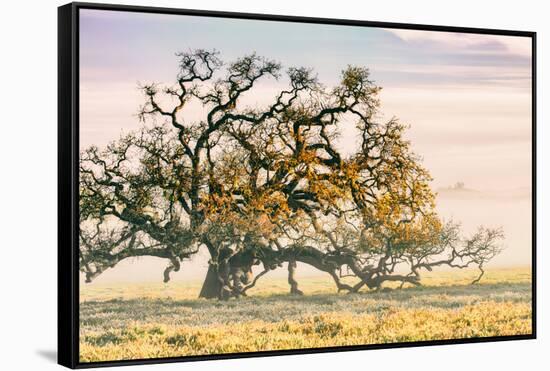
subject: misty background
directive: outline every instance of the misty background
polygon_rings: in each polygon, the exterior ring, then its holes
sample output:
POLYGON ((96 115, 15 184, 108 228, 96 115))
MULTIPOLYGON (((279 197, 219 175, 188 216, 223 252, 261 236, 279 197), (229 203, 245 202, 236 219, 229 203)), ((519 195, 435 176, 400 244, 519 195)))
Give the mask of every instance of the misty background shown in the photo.
MULTIPOLYGON (((443 218, 461 222, 466 235, 473 233, 479 225, 504 228, 506 249, 488 265, 493 267, 531 266, 531 186, 531 39, 521 37, 468 34, 263 21, 89 10, 80 10, 80 145, 82 150, 93 144, 102 147, 122 134, 140 127, 136 114, 144 99, 137 88, 139 82, 173 83, 177 72, 176 52, 199 48, 219 50, 225 63, 252 52, 281 62, 285 67, 304 66, 313 68, 327 88, 338 83, 340 71, 350 64, 370 67, 372 79, 382 87, 380 120, 396 117, 411 126, 406 135, 434 179, 432 187, 437 193, 437 208, 443 218)), ((166 260, 149 257, 128 259, 102 274, 94 282, 161 281, 166 260)), ((283 76, 279 81, 267 80, 243 98, 242 105, 261 106, 271 102, 275 93, 287 85, 283 76)), ((172 280, 201 280, 206 272, 208 259, 206 252, 202 251, 172 276, 172 280)), ((355 127, 352 123, 344 126, 339 146, 352 149, 356 142, 355 127)), ((188 121, 200 118, 200 110, 190 107, 185 116, 188 121)), ((316 275, 315 269, 299 265, 298 275, 316 275)), ((286 269, 280 269, 266 276, 286 276, 286 269)))

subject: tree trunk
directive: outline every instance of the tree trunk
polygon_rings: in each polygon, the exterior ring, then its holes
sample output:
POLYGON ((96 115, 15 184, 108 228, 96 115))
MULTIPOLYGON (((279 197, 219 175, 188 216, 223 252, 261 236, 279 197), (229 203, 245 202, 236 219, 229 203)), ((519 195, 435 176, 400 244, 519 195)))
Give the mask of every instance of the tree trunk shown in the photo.
POLYGON ((295 270, 297 265, 296 261, 292 259, 293 260, 289 260, 288 265, 288 282, 291 287, 290 292, 293 295, 303 295, 302 291, 298 289, 298 283, 295 279, 294 274, 295 276, 295 270))
POLYGON ((199 295, 200 298, 206 298, 208 299, 219 298, 221 287, 220 282, 218 278, 218 274, 217 270, 213 265, 209 265, 209 267, 199 295))

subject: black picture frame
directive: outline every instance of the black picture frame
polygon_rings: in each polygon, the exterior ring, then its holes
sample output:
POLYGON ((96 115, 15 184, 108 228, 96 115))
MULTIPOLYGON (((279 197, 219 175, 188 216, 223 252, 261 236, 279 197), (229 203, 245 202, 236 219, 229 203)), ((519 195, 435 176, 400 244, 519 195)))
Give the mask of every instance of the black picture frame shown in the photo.
POLYGON ((537 224, 536 201, 536 139, 536 120, 537 116, 536 103, 536 32, 493 29, 442 26, 402 23, 395 23, 291 16, 212 11, 91 3, 72 3, 58 7, 58 363, 69 368, 82 368, 192 361, 255 357, 377 349, 488 342, 515 340, 535 339, 537 326, 536 263, 537 224), (530 37, 532 41, 532 133, 531 141, 532 175, 532 334, 520 335, 397 343, 270 351, 164 358, 121 360, 79 363, 79 311, 78 204, 79 113, 79 13, 81 9, 202 16, 218 18, 231 18, 270 21, 274 21, 389 28, 530 37))

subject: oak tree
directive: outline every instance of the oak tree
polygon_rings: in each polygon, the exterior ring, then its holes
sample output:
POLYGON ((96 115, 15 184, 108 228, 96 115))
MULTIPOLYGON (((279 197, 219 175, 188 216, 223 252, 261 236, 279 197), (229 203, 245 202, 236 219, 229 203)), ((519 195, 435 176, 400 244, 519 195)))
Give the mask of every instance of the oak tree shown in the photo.
POLYGON ((182 261, 193 257, 202 246, 210 255, 209 267, 200 296, 220 299, 243 296, 263 275, 287 263, 291 293, 302 294, 294 274, 299 261, 330 274, 338 290, 356 292, 364 286, 377 290, 387 281, 419 285, 422 271, 441 266, 457 268, 478 267, 482 277, 485 264, 500 252, 501 230, 481 228, 472 236, 463 238, 458 223, 444 222, 435 212, 435 197, 430 187, 431 177, 404 136, 407 127, 394 118, 382 123, 378 118, 380 88, 371 80, 368 68, 349 66, 343 70, 339 84, 332 88, 323 86, 311 70, 300 67, 283 70, 279 63, 251 54, 225 66, 216 51, 198 50, 179 54, 179 70, 174 85, 144 84, 141 88, 146 99, 138 114, 144 127, 123 137, 101 150, 93 146, 82 152, 80 162, 80 267, 89 280, 128 257, 148 255, 168 259, 163 279, 168 280, 171 272, 179 270, 182 261), (271 102, 263 106, 246 104, 258 83, 266 79, 281 80, 283 75, 288 87, 275 94, 271 102), (343 129, 352 126, 357 136, 357 146, 340 140, 343 129), (263 269, 253 276, 253 265, 262 265, 263 269), (342 281, 348 275, 355 281, 350 284, 342 281))

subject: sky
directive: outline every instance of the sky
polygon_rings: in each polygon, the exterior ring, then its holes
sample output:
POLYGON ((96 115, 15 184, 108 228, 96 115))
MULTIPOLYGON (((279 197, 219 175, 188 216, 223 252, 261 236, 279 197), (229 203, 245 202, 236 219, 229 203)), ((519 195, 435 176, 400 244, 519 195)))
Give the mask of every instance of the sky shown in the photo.
MULTIPOLYGON (((434 178, 433 189, 439 190, 438 209, 443 216, 461 221, 467 233, 473 231, 477 225, 504 226, 507 249, 494 263, 502 265, 529 265, 531 238, 531 38, 523 37, 312 24, 93 10, 80 10, 80 136, 81 150, 93 144, 103 146, 123 133, 140 128, 136 114, 143 99, 137 84, 155 82, 173 84, 177 71, 177 52, 199 48, 218 50, 225 63, 252 52, 281 62, 284 67, 301 66, 313 68, 321 82, 327 86, 337 84, 342 70, 348 65, 367 66, 375 83, 382 87, 380 120, 395 117, 411 126, 406 135, 434 178), (469 192, 454 192, 446 188, 460 181, 464 182, 469 192)), ((282 81, 268 80, 244 100, 243 104, 258 105, 270 102, 277 90, 285 86, 282 81)), ((351 148, 357 143, 353 125, 343 130, 340 146, 351 148)), ((131 269, 142 263, 124 263, 131 269)), ((187 114, 191 119, 199 114, 191 111, 187 114)))

